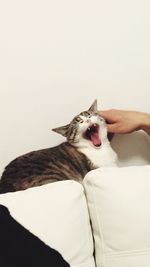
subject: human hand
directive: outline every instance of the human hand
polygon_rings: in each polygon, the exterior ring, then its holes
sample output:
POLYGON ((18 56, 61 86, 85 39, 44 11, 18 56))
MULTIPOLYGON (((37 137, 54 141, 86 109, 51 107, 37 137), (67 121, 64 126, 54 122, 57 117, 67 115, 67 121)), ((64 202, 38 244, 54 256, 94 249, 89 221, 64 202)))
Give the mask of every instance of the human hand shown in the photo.
POLYGON ((104 117, 104 118, 107 122, 108 132, 113 133, 119 133, 123 134, 128 133, 142 129, 146 131, 148 133, 150 133, 150 114, 145 113, 141 112, 133 111, 128 111, 113 109, 110 110, 102 111, 99 112, 100 116, 104 117))

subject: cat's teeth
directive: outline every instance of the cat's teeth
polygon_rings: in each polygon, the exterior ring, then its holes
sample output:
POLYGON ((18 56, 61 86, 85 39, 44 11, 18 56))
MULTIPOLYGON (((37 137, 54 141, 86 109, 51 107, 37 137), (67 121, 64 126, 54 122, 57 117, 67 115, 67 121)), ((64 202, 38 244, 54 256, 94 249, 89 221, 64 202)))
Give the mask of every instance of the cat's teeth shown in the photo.
POLYGON ((88 127, 88 130, 90 130, 90 127, 88 127))
POLYGON ((93 126, 96 127, 98 125, 94 124, 93 126))

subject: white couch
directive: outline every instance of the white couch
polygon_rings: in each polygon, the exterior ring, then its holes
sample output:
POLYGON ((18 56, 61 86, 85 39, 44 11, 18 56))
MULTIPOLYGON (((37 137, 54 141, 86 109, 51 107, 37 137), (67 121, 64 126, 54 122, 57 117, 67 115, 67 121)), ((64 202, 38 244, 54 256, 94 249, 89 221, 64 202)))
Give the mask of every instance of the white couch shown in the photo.
MULTIPOLYGON (((13 217, 47 244, 59 251, 72 267, 129 267, 133 266, 140 267, 150 267, 150 164, 149 166, 150 155, 144 158, 142 153, 134 158, 130 156, 124 165, 130 165, 134 163, 142 164, 141 166, 104 168, 95 170, 88 173, 85 178, 83 185, 72 180, 59 182, 18 192, 0 195, 0 203, 8 207, 13 217)), ((145 150, 150 149, 149 140, 144 135, 145 150)), ((120 165, 123 165, 124 158, 121 158, 120 165)))

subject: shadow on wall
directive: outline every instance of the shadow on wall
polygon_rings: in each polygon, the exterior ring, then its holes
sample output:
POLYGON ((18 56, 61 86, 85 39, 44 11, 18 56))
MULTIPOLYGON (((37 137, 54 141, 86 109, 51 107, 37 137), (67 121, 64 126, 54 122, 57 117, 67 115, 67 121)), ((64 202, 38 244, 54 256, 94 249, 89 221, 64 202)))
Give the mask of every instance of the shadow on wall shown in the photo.
POLYGON ((119 161, 119 166, 141 165, 143 165, 150 164, 150 138, 147 134, 142 131, 138 131, 131 134, 121 135, 115 135, 111 143, 113 148, 117 152, 119 161))

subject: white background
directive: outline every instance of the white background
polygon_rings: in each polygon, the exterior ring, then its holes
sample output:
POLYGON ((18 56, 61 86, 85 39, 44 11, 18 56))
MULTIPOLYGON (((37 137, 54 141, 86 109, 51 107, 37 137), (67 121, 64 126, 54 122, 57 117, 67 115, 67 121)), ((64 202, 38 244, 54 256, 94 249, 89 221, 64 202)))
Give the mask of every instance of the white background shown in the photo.
MULTIPOLYGON (((0 146, 0 173, 6 164, 15 157, 29 151, 52 146, 65 140, 55 133, 51 132, 51 128, 67 123, 77 114, 83 110, 87 109, 96 97, 99 102, 99 109, 112 108, 135 109, 150 112, 150 0, 128 0, 124 1, 116 0, 95 1, 83 0, 11 0, 0 2, 0 23, 1 27, 0 42, 0 146)), ((143 143, 137 138, 136 148, 140 145, 139 153, 143 147, 143 143)), ((131 149, 126 141, 125 150, 131 149)), ((149 141, 145 139, 144 143, 146 148, 149 141)), ((146 158, 149 153, 144 151, 146 158)), ((118 140, 115 147, 118 148, 118 140)))

